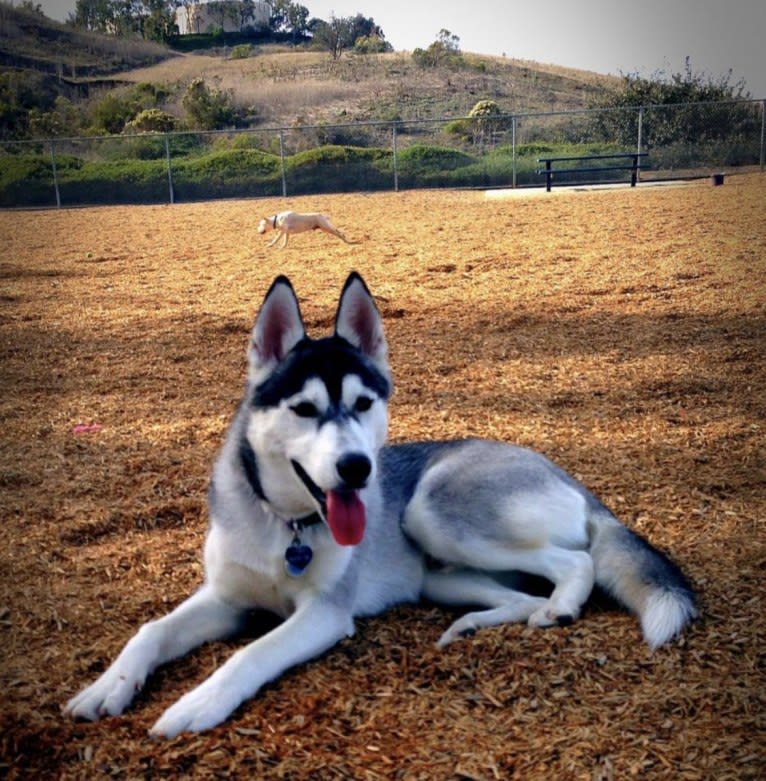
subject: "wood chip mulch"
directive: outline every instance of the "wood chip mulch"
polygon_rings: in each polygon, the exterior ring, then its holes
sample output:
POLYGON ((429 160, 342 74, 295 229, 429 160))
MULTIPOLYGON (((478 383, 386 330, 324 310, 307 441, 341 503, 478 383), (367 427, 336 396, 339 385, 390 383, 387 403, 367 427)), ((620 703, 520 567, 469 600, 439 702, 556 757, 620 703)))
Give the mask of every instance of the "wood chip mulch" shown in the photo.
POLYGON ((0 421, 0 638, 0 776, 12 779, 189 778, 316 779, 758 779, 766 777, 764 610, 766 487, 766 178, 757 172, 708 183, 489 197, 482 192, 414 192, 152 206, 0 213, 0 421), (626 523, 672 554, 698 587, 705 617, 679 640, 651 655, 632 616, 597 602, 571 627, 544 631, 517 625, 489 629, 439 652, 433 644, 455 615, 431 605, 404 606, 358 623, 356 636, 272 684, 216 729, 163 742, 149 739, 146 732, 166 707, 209 674, 247 638, 208 645, 157 672, 125 715, 93 724, 71 722, 59 713, 62 703, 105 668, 139 624, 170 609, 200 583, 209 468, 242 388, 244 353, 254 313, 275 274, 291 276, 312 334, 330 329, 340 286, 352 267, 363 273, 384 315, 396 384, 391 412, 392 440, 481 435, 542 449, 589 485, 626 523), (349 247, 322 233, 294 237, 286 250, 268 250, 255 229, 259 217, 287 208, 324 211, 357 244, 349 247))

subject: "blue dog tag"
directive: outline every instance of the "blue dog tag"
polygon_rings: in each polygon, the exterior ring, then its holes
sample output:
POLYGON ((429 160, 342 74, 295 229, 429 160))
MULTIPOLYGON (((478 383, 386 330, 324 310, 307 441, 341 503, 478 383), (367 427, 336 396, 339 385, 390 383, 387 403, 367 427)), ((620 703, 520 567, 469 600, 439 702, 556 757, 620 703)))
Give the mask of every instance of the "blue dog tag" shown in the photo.
POLYGON ((297 577, 302 576, 312 560, 313 552, 310 547, 302 544, 295 539, 285 551, 285 565, 286 571, 290 576, 297 577))

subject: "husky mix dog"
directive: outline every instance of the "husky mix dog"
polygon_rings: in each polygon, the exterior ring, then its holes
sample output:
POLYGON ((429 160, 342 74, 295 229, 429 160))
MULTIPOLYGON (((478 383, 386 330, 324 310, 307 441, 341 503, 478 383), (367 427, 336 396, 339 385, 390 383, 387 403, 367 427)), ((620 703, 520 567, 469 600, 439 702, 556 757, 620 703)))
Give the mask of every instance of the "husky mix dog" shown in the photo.
POLYGON ((596 583, 639 616, 647 644, 653 649, 670 640, 696 616, 695 596, 681 569, 643 539, 622 525, 592 493, 542 455, 521 447, 476 439, 384 446, 391 381, 381 317, 361 276, 351 273, 341 293, 333 336, 314 340, 306 335, 296 296, 287 277, 276 278, 256 319, 248 352, 249 369, 245 392, 214 467, 209 495, 210 526, 204 549, 205 579, 200 589, 165 617, 145 624, 95 682, 70 700, 65 709, 73 717, 91 719, 122 713, 153 669, 203 643, 235 634, 252 608, 267 609, 285 621, 240 650, 204 682, 169 708, 154 725, 152 734, 166 737, 219 725, 241 703, 292 666, 314 658, 354 632, 354 617, 375 615, 390 606, 423 598, 450 605, 479 607, 456 620, 438 640, 441 647, 482 627, 517 621, 536 626, 566 625, 576 619, 596 583), (540 576, 552 584, 549 597, 535 596, 510 586, 504 575, 516 571, 540 576))

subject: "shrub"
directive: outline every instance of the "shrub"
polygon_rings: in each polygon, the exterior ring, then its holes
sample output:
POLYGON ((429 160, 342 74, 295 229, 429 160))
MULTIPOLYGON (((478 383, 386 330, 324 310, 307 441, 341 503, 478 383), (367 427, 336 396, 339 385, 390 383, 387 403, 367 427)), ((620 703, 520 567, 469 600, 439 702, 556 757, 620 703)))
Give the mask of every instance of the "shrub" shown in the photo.
POLYGON ((66 204, 143 203, 163 202, 168 200, 168 189, 167 168, 163 160, 122 160, 114 161, 85 162, 75 176, 66 171, 62 172, 59 177, 62 202, 66 204))
POLYGON ((138 84, 127 92, 120 94, 113 92, 109 92, 96 103, 91 110, 90 121, 90 133, 116 135, 122 133, 128 123, 135 119, 139 114, 150 109, 155 109, 159 103, 168 97, 169 91, 165 88, 149 83, 144 82, 138 84))
POLYGON ((359 54, 366 54, 392 52, 393 46, 383 38, 373 33, 373 34, 357 38, 354 44, 354 51, 359 54))
POLYGON ((239 150, 253 150, 264 151, 264 145, 268 145, 271 137, 264 134, 239 133, 230 140, 228 145, 230 149, 239 150))
POLYGON ((458 150, 446 147, 439 147, 416 144, 402 150, 397 156, 403 169, 409 172, 439 172, 447 170, 454 170, 472 163, 476 160, 471 156, 458 150))
POLYGON ((235 126, 237 121, 237 113, 231 102, 230 95, 220 90, 210 89, 202 78, 197 77, 190 84, 182 100, 183 106, 189 117, 190 123, 195 129, 207 130, 220 129, 235 126))
POLYGON ((135 118, 125 124, 124 132, 129 133, 155 132, 159 133, 170 132, 176 129, 177 120, 173 115, 156 108, 142 110, 135 118))
POLYGON ((249 58, 252 53, 252 46, 249 44, 238 44, 231 49, 229 56, 230 59, 236 60, 249 58))
POLYGON ((462 118, 449 121, 444 128, 444 132, 448 135, 454 136, 465 142, 469 142, 472 137, 473 123, 468 119, 462 118))
POLYGON ((72 136, 77 135, 81 128, 81 114, 71 101, 61 95, 55 99, 53 110, 45 112, 37 108, 30 109, 28 117, 28 123, 30 135, 37 138, 44 138, 60 136, 72 136))
POLYGON ((279 195, 281 191, 281 169, 279 157, 266 152, 255 150, 220 150, 203 156, 182 160, 173 165, 173 179, 175 193, 180 200, 208 199, 214 197, 272 196, 279 195))
POLYGON ((127 100, 109 92, 94 107, 91 114, 91 133, 114 135, 121 133, 125 125, 134 115, 134 110, 127 100))
POLYGON ((287 160, 287 169, 290 191, 294 193, 323 192, 346 192, 358 190, 373 190, 390 188, 392 184, 392 156, 390 151, 378 148, 365 148, 329 145, 295 154, 287 160))

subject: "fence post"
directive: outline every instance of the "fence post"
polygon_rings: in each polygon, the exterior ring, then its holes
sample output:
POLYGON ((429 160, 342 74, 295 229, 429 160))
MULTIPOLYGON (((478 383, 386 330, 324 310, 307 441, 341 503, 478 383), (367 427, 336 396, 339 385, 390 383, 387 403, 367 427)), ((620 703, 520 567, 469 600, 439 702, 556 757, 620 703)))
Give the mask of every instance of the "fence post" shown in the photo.
POLYGON ((165 147, 168 179, 169 191, 170 205, 174 204, 174 194, 172 176, 171 161, 169 139, 168 134, 165 134, 165 147))
MULTIPOLYGON (((637 154, 641 155, 643 140, 643 128, 644 106, 639 107, 637 137, 637 154)), ((635 173, 638 182, 640 180, 640 175, 641 171, 639 166, 635 173)), ((636 158, 637 165, 639 158, 636 158)))
POLYGON ((762 115, 760 149, 760 170, 763 174, 766 163, 766 158, 765 153, 766 149, 766 98, 761 103, 761 111, 762 115))
POLYGON ((57 208, 61 208, 61 202, 60 195, 55 158, 54 146, 55 142, 51 139, 50 146, 50 152, 52 169, 54 188, 57 208))
POLYGON ((517 184, 517 169, 516 152, 517 154, 516 145, 516 127, 517 119, 515 115, 512 118, 512 189, 515 189, 517 184))
POLYGON ((281 165, 282 191, 282 197, 286 197, 287 195, 286 173, 285 158, 284 133, 282 129, 280 129, 279 134, 280 157, 281 165))
POLYGON ((398 179, 397 145, 397 124, 395 121, 392 126, 392 154, 393 162, 394 184, 394 188, 395 192, 399 192, 398 179))

